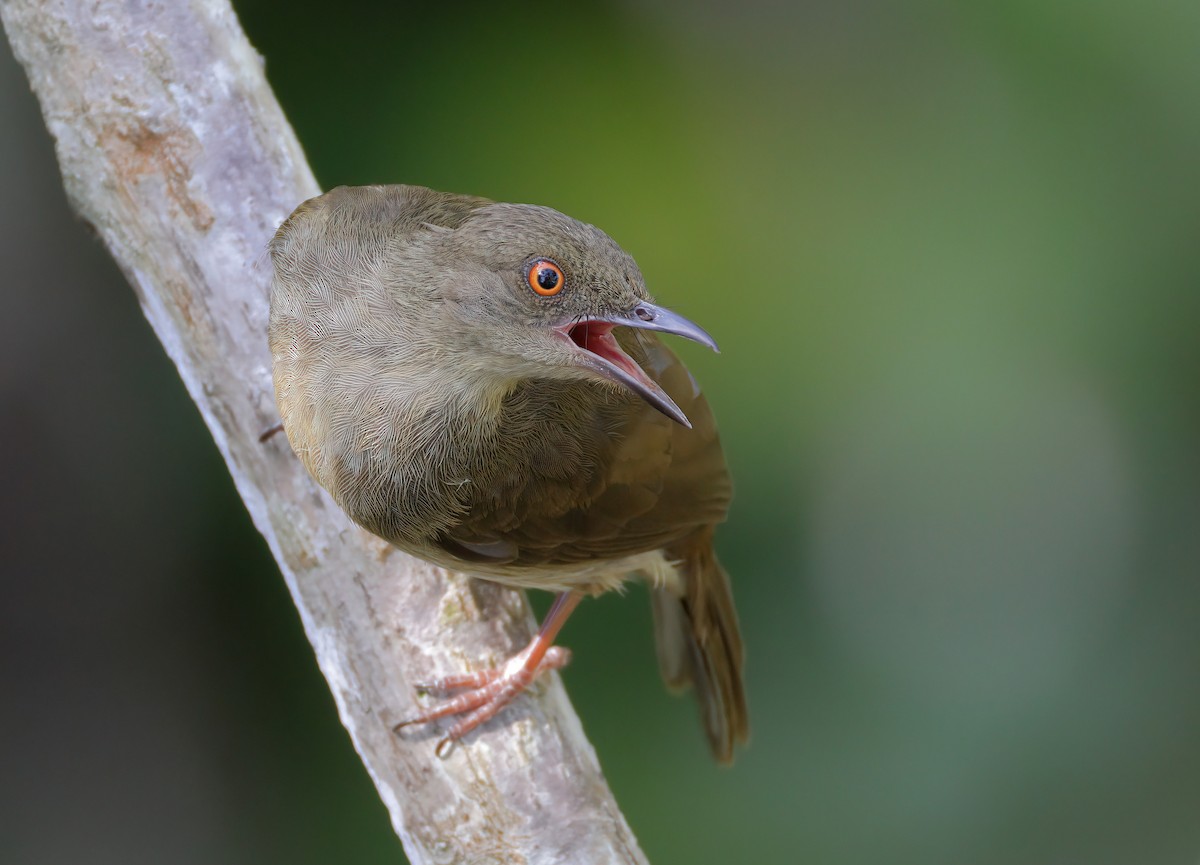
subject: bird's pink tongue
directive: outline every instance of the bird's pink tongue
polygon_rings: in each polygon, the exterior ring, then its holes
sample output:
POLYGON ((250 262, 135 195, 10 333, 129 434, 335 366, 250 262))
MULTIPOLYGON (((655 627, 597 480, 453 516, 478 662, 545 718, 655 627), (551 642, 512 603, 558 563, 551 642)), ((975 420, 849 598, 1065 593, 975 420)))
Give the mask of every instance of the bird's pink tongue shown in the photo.
POLYGON ((583 349, 612 363, 643 383, 653 385, 652 381, 632 358, 624 352, 611 333, 613 324, 590 321, 576 325, 569 330, 569 337, 583 349))

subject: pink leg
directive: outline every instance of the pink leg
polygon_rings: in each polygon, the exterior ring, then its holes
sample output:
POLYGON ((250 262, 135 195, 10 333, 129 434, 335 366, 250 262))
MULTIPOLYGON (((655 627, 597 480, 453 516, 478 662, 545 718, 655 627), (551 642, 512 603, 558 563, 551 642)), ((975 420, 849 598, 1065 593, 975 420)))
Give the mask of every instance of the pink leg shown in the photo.
MULTIPOLYGON (((477 690, 493 682, 503 674, 503 668, 492 668, 473 673, 453 674, 416 685, 418 694, 429 694, 444 695, 453 691, 466 689, 477 690)), ((571 655, 570 650, 560 646, 551 646, 546 652, 535 673, 535 677, 548 669, 560 669, 569 663, 571 655)))
POLYGON ((265 430, 259 435, 258 440, 260 443, 264 443, 277 434, 284 431, 284 427, 282 421, 265 430))
POLYGON ((478 673, 444 677, 421 687, 422 691, 441 692, 464 689, 464 693, 396 725, 395 730, 453 715, 463 715, 436 747, 437 756, 445 757, 455 742, 491 718, 520 693, 544 670, 561 668, 570 660, 570 652, 552 644, 564 623, 584 595, 577 592, 564 592, 558 596, 536 635, 526 648, 512 658, 501 668, 478 673))

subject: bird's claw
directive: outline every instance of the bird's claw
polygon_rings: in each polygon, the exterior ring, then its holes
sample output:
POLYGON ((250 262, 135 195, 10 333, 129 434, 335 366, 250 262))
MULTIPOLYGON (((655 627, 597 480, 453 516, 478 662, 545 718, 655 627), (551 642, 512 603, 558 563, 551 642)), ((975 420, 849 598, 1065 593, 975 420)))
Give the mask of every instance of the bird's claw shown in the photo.
POLYGON ((398 733, 406 727, 427 723, 451 716, 462 716, 439 742, 434 752, 442 759, 452 752, 455 742, 493 717, 531 684, 538 675, 549 669, 559 669, 568 663, 571 656, 569 650, 555 646, 547 650, 538 663, 532 667, 526 663, 515 664, 511 661, 503 667, 474 673, 446 676, 417 686, 417 694, 444 693, 457 690, 462 692, 456 696, 393 725, 393 730, 398 733))

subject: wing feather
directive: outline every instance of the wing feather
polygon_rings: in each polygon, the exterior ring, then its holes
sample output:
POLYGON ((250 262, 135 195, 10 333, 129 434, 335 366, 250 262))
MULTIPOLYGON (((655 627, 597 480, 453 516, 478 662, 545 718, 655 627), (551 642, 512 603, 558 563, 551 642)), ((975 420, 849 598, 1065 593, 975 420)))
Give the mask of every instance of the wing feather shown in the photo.
POLYGON ((731 495, 730 481, 711 410, 685 366, 656 336, 639 330, 617 334, 623 348, 665 389, 694 424, 690 430, 667 419, 638 399, 597 385, 536 382, 512 396, 524 417, 533 406, 543 418, 541 445, 533 456, 500 452, 497 459, 504 467, 481 497, 472 501, 462 522, 438 538, 443 550, 468 561, 502 562, 517 567, 547 567, 596 559, 615 559, 663 548, 703 527, 723 521, 731 495))

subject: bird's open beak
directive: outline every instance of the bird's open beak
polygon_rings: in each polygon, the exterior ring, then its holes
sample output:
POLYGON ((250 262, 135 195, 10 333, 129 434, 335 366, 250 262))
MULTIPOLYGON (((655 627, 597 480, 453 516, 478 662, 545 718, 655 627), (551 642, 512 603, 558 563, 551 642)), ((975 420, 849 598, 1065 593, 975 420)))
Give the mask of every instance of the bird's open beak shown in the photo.
POLYGON ((715 342, 702 328, 678 314, 643 301, 627 312, 615 315, 591 317, 559 328, 559 332, 581 349, 578 361, 581 366, 634 392, 650 405, 668 417, 686 427, 692 428, 688 418, 656 381, 647 374, 620 346, 611 333, 613 327, 626 326, 678 335, 719 351, 715 342))

